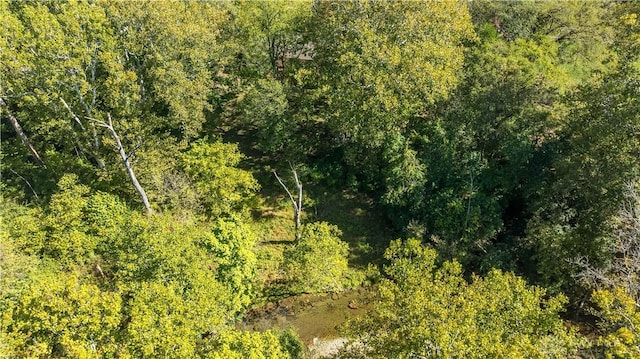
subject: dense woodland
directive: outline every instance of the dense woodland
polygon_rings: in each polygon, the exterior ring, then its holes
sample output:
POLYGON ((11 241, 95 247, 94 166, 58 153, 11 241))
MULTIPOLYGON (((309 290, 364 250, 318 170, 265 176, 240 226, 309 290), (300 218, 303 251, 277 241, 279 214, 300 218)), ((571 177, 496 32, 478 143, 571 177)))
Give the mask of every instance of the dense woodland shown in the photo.
POLYGON ((602 1, 56 1, 0 1, 1 230, 0 235, 0 358, 302 358, 307 349, 294 330, 249 331, 236 326, 248 309, 303 293, 339 293, 350 288, 367 288, 376 298, 370 314, 350 319, 339 330, 350 341, 337 355, 342 358, 503 358, 640 358, 640 1, 602 1))

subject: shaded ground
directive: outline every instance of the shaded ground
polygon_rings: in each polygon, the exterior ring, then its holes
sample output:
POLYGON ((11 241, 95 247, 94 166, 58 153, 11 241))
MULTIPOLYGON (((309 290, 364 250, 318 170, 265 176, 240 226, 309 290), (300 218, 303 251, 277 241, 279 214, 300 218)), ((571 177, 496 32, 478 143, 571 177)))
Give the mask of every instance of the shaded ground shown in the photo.
MULTIPOLYGON (((265 284, 262 301, 278 299, 253 308, 246 313, 243 321, 237 325, 242 329, 260 331, 272 328, 293 328, 309 348, 308 358, 316 358, 333 354, 344 344, 344 338, 339 337, 337 327, 348 319, 362 315, 373 306, 371 290, 362 288, 333 295, 305 295, 286 297, 287 292, 279 293, 281 274, 279 266, 282 261, 283 250, 293 242, 295 234, 292 205, 286 193, 274 178, 272 171, 277 170, 281 178, 293 187, 293 180, 286 161, 268 157, 252 146, 252 140, 256 138, 252 128, 226 128, 221 131, 224 142, 237 143, 241 152, 247 156, 240 166, 251 171, 262 187, 253 214, 253 229, 259 239, 257 250, 259 276, 265 284)), ((349 266, 356 268, 365 268, 369 263, 379 264, 388 242, 397 236, 389 228, 387 221, 376 208, 373 200, 364 194, 353 191, 325 187, 313 182, 301 175, 304 192, 302 222, 324 221, 338 226, 343 233, 341 239, 350 245, 349 266)))
POLYGON ((386 218, 377 212, 373 201, 365 195, 349 190, 338 192, 318 187, 311 187, 309 191, 316 204, 310 209, 315 220, 328 222, 337 225, 343 232, 342 240, 346 241, 350 247, 350 266, 363 267, 370 263, 379 264, 383 253, 390 240, 397 236, 388 228, 386 218))
MULTIPOLYGON (((350 244, 351 255, 349 259, 352 266, 363 267, 370 263, 379 261, 389 241, 397 236, 391 229, 386 219, 376 208, 373 200, 366 195, 349 189, 341 190, 325 187, 300 175, 304 190, 303 213, 303 222, 316 221, 325 221, 338 226, 343 232, 342 240, 350 244)), ((292 205, 286 193, 274 178, 272 171, 277 170, 281 178, 293 188, 292 177, 286 161, 269 157, 254 147, 252 142, 257 138, 253 128, 228 127, 221 130, 224 141, 238 144, 240 151, 247 156, 240 166, 251 171, 261 186, 257 208, 253 213, 257 224, 256 229, 263 244, 276 244, 293 240, 295 231, 294 226, 292 205)))

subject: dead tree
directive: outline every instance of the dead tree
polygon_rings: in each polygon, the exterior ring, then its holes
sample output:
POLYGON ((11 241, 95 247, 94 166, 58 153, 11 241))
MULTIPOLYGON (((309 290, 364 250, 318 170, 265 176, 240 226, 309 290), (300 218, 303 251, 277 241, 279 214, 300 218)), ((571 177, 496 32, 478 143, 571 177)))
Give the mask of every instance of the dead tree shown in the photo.
POLYGON ((108 124, 102 121, 91 119, 95 122, 100 126, 105 128, 109 130, 115 141, 121 158, 130 179, 137 192, 138 192, 142 200, 145 207, 147 213, 153 213, 147 196, 143 188, 139 183, 136 177, 129 159, 133 154, 133 152, 127 155, 125 150, 118 135, 113 126, 112 121, 110 114, 107 114, 108 124))
POLYGON ((296 241, 300 239, 301 216, 302 210, 302 199, 303 189, 298 177, 297 172, 291 163, 289 161, 289 165, 293 175, 298 193, 297 194, 297 201, 294 197, 291 192, 284 183, 278 175, 274 169, 273 173, 280 184, 284 189, 288 195, 292 203, 294 212, 295 232, 296 232, 295 237, 296 241))
POLYGON ((8 119, 14 130, 20 138, 24 145, 27 147, 38 166, 45 167, 44 162, 34 147, 31 143, 28 137, 20 125, 16 117, 10 112, 6 103, 3 98, 0 97, 0 107, 7 107, 6 111, 8 119))
POLYGON ((586 256, 572 261, 583 269, 576 277, 589 287, 596 289, 604 288, 609 289, 617 287, 623 289, 636 301, 636 305, 640 305, 640 193, 635 183, 631 182, 626 184, 624 197, 618 213, 613 220, 614 226, 612 236, 612 260, 604 267, 596 267, 590 264, 586 256))

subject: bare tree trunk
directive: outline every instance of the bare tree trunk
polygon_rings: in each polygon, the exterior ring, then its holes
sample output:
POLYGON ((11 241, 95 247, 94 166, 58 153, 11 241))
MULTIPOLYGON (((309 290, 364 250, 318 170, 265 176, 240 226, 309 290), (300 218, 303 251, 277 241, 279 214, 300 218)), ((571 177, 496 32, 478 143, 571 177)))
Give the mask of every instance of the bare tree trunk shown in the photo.
POLYGON ((100 121, 96 121, 99 125, 108 129, 111 133, 115 141, 120 155, 127 172, 132 183, 139 194, 142 200, 145 207, 147 213, 152 213, 153 211, 151 207, 146 193, 138 181, 133 170, 130 162, 129 161, 129 157, 126 153, 119 137, 113 126, 112 121, 110 114, 107 114, 108 120, 108 124, 100 121))
MULTIPOLYGON (((93 147, 94 153, 84 148, 80 143, 80 141, 77 135, 73 129, 74 138, 79 149, 84 153, 93 158, 99 168, 101 169, 105 168, 105 163, 100 159, 96 153, 99 149, 99 143, 95 126, 92 122, 91 125, 92 133, 94 141, 93 145, 90 141, 87 141, 88 147, 93 147)), ((84 126, 78 117, 62 97, 60 99, 65 108, 66 108, 76 123, 79 125, 83 132, 87 132, 84 126)))
MULTIPOLYGON (((23 130, 18 121, 9 110, 8 108, 6 109, 9 121, 12 126, 22 141, 25 146, 27 147, 39 167, 45 167, 44 162, 34 147, 29 140, 28 137, 23 130)), ((0 107, 8 107, 4 99, 0 98, 0 107)))
POLYGON ((289 163, 295 182, 298 191, 296 200, 290 191, 277 174, 276 171, 273 171, 274 175, 278 181, 287 193, 292 203, 294 211, 295 233, 296 231, 295 237, 296 241, 300 239, 301 216, 302 210, 302 198, 303 190, 302 185, 299 180, 297 173, 291 163, 289 163))

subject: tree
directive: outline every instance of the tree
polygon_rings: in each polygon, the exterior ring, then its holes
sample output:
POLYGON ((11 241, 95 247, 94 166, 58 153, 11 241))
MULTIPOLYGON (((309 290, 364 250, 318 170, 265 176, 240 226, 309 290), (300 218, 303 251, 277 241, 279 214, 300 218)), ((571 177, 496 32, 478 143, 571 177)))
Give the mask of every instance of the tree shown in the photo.
POLYGON ((303 27, 311 13, 312 2, 308 0, 298 0, 294 1, 278 1, 262 2, 240 1, 225 4, 230 16, 230 25, 223 32, 225 52, 234 57, 227 65, 227 72, 239 75, 241 79, 263 79, 268 76, 282 80, 284 73, 288 68, 288 61, 300 54, 305 45, 301 32, 303 27))
POLYGON ((284 252, 283 267, 293 293, 316 293, 335 292, 343 289, 346 276, 348 272, 348 264, 347 260, 348 250, 348 244, 340 240, 341 232, 336 226, 323 222, 305 224, 302 228, 300 239, 284 252))
POLYGON ((303 344, 291 331, 286 331, 282 332, 271 329, 264 332, 253 332, 232 330, 228 330, 218 334, 214 339, 208 340, 202 351, 202 358, 219 359, 241 359, 245 358, 284 359, 302 359, 303 344))
POLYGON ((624 288, 618 287, 611 289, 601 289, 593 292, 591 299, 595 307, 593 312, 599 319, 598 325, 601 332, 596 344, 601 350, 606 358, 630 358, 640 356, 640 333, 638 329, 640 325, 640 312, 638 299, 629 294, 624 288))
POLYGON ((574 1, 552 2, 525 1, 513 2, 487 1, 483 0, 470 3, 470 12, 477 27, 491 26, 500 38, 508 42, 512 42, 518 39, 529 41, 542 37, 546 37, 558 46, 558 56, 556 64, 566 72, 568 77, 562 85, 563 89, 574 87, 600 73, 605 73, 613 69, 618 57, 610 46, 615 36, 611 20, 613 3, 609 2, 596 2, 574 1))
POLYGON ((114 139, 119 153, 128 175, 134 187, 140 196, 143 203, 145 207, 147 213, 151 213, 152 211, 148 198, 145 191, 138 181, 136 177, 129 159, 133 154, 133 152, 127 154, 123 147, 122 143, 118 134, 114 128, 113 125, 110 114, 107 113, 108 123, 96 121, 98 125, 104 127, 109 130, 114 139))
MULTIPOLYGON (((574 169, 563 172, 569 177, 580 172, 584 162, 579 156, 596 150, 585 148, 604 140, 615 119, 583 138, 585 147, 568 145, 569 132, 581 132, 596 124, 592 120, 575 120, 589 91, 601 87, 603 79, 623 78, 616 75, 620 51, 615 43, 614 29, 622 26, 613 25, 614 7, 603 3, 565 2, 560 3, 475 1, 469 4, 479 41, 468 44, 459 84, 449 99, 439 102, 426 120, 415 126, 410 136, 391 135, 377 164, 388 161, 381 171, 385 180, 381 198, 396 227, 416 229, 415 234, 434 244, 443 256, 460 260, 466 268, 483 272, 491 268, 514 270, 536 281, 541 279, 542 266, 550 265, 549 271, 565 271, 556 265, 560 251, 556 245, 549 252, 549 262, 539 263, 547 254, 535 255, 539 243, 549 240, 557 245, 563 239, 550 240, 565 224, 553 227, 560 218, 570 218, 578 203, 587 203, 579 199, 596 181, 570 187, 573 191, 560 194, 546 190, 559 179, 559 164, 564 162, 574 169), (569 196, 571 204, 562 204, 567 211, 549 212, 569 196), (534 230, 539 224, 550 231, 544 235, 534 230), (582 61, 589 64, 575 69, 574 64, 582 61)), ((633 130, 617 134, 625 146, 604 145, 601 150, 616 160, 607 163, 615 167, 618 160, 625 161, 618 169, 595 170, 598 176, 622 179, 633 165, 628 154, 634 146, 633 130)), ((610 209, 604 209, 611 198, 602 198, 588 203, 598 203, 597 210, 584 209, 583 216, 611 215, 610 209)), ((629 104, 627 113, 619 113, 629 128, 634 128, 632 110, 636 105, 629 104)), ((597 239, 584 246, 565 250, 566 254, 598 247, 597 239)), ((570 276, 553 278, 543 273, 545 285, 570 280, 570 276)), ((609 95, 616 90, 612 87, 601 91, 609 95)), ((625 92, 626 86, 619 82, 617 89, 625 92)), ((617 183, 599 189, 619 188, 617 183)), ((602 220, 594 218, 585 221, 593 224, 602 220)), ((596 99, 584 103, 597 104, 596 99)), ((628 72, 627 79, 636 77, 628 72)))
POLYGON ((588 256, 596 267, 607 261, 608 238, 611 228, 608 221, 617 211, 623 196, 625 184, 637 176, 640 169, 638 161, 640 142, 637 129, 640 124, 640 97, 637 70, 623 68, 603 78, 597 86, 590 85, 582 88, 571 97, 571 111, 567 117, 567 123, 557 135, 559 139, 553 144, 558 152, 547 168, 548 176, 539 188, 540 199, 534 202, 534 215, 527 228, 531 248, 535 251, 539 272, 547 283, 572 283, 571 275, 576 273, 579 268, 572 266, 573 273, 564 268, 560 270, 556 263, 567 261, 578 256, 588 256))
POLYGON ((314 46, 313 66, 319 71, 323 86, 329 86, 325 93, 328 106, 325 115, 336 134, 343 134, 358 141, 361 145, 374 148, 380 146, 386 134, 398 132, 411 127, 411 123, 420 119, 429 106, 436 101, 447 97, 458 81, 457 72, 461 69, 463 58, 461 42, 474 36, 466 4, 453 1, 436 2, 425 6, 418 2, 398 2, 388 1, 374 2, 320 1, 315 4, 310 36, 314 46))
MULTIPOLYGON (((197 216, 181 217, 161 212, 146 216, 127 207, 122 201, 110 194, 90 191, 88 187, 77 184, 75 175, 68 175, 60 182, 60 192, 54 194, 48 207, 37 211, 8 201, 3 207, 3 229, 0 233, 0 265, 3 275, 0 279, 0 323, 1 353, 10 356, 54 357, 113 356, 157 356, 178 358, 248 352, 270 355, 274 353, 294 352, 295 336, 255 334, 255 341, 241 345, 231 339, 220 339, 222 343, 233 342, 230 348, 215 344, 219 334, 233 331, 230 326, 255 298, 256 257, 254 252, 255 236, 246 224, 237 219, 219 219, 212 223, 198 222, 197 216)), ((251 337, 242 333, 235 333, 240 337, 251 337)))
MULTIPOLYGON (((207 98, 211 93, 219 48, 217 37, 226 20, 225 12, 218 4, 205 2, 161 3, 139 1, 133 4, 126 4, 119 2, 105 2, 101 4, 119 41, 123 51, 120 55, 127 68, 135 73, 137 94, 142 108, 148 116, 141 118, 143 126, 150 126, 161 133, 168 131, 178 140, 187 140, 196 137, 200 132, 205 119, 205 111, 211 108, 207 98)), ((115 118, 129 118, 118 113, 111 113, 115 118)))
POLYGON ((118 293, 101 291, 96 285, 87 282, 73 274, 49 271, 30 278, 24 288, 13 298, 3 296, 0 306, 3 313, 0 323, 7 348, 3 348, 3 354, 12 357, 32 357, 36 358, 108 356, 112 355, 117 351, 118 327, 121 322, 122 299, 118 293))
POLYGON ((640 197, 638 191, 638 181, 627 184, 624 199, 618 213, 612 221, 615 229, 611 241, 609 260, 605 267, 596 267, 590 263, 587 257, 578 258, 577 262, 581 269, 577 276, 579 282, 592 290, 591 301, 594 305, 590 312, 598 317, 598 325, 601 335, 596 343, 602 354, 608 357, 632 357, 640 355, 640 197))
MULTIPOLYGON (((141 147, 135 157, 140 158, 167 155, 151 144, 155 142, 184 149, 186 141, 200 135, 204 121, 216 66, 212 61, 217 53, 218 25, 225 21, 223 12, 216 4, 194 3, 133 4, 129 7, 117 2, 101 1, 95 2, 73 1, 37 3, 2 2, 2 38, 4 50, 1 55, 3 82, 0 95, 5 104, 2 114, 19 131, 8 136, 2 151, 19 154, 2 163, 5 168, 11 168, 25 178, 34 178, 33 187, 40 193, 50 194, 57 179, 52 173, 75 172, 94 188, 108 188, 128 195, 129 190, 122 187, 127 177, 117 170, 119 159, 109 147, 114 141, 110 133, 105 137, 88 118, 104 119, 111 113, 124 148, 141 147), (31 157, 36 152, 44 163, 48 163, 48 171, 25 165, 23 146, 16 139, 24 140, 27 133, 31 157)), ((137 174, 144 180, 145 174, 152 170, 140 168, 137 174)))
POLYGON ((382 156, 389 163, 382 169, 385 179, 382 199, 397 227, 404 228, 409 224, 423 228, 423 236, 426 240, 434 236, 439 239, 438 248, 446 258, 457 258, 475 270, 486 270, 491 267, 516 268, 508 251, 517 250, 518 243, 508 243, 515 237, 522 237, 527 217, 528 186, 535 187, 539 181, 541 161, 540 147, 536 141, 554 128, 558 87, 564 77, 564 72, 554 64, 557 56, 557 47, 546 38, 518 39, 508 42, 499 38, 493 29, 478 25, 479 42, 470 45, 467 49, 461 82, 448 100, 439 102, 430 116, 430 120, 415 125, 412 136, 390 135, 382 156))
POLYGON ((207 212, 211 217, 228 216, 238 213, 246 213, 254 193, 259 189, 259 185, 250 172, 236 167, 244 157, 237 149, 237 145, 218 142, 208 143, 205 138, 193 143, 190 148, 182 157, 182 166, 194 185, 197 192, 207 212))
POLYGON ((254 248, 258 240, 255 234, 247 224, 238 219, 231 218, 225 219, 219 218, 212 225, 211 234, 199 240, 198 244, 204 248, 216 258, 217 270, 216 279, 226 287, 228 292, 233 294, 233 301, 232 306, 238 310, 249 306, 255 298, 256 292, 254 286, 256 279, 257 260, 254 248))
POLYGON ((290 199, 292 203, 294 215, 295 231, 295 240, 299 242, 301 235, 300 231, 301 223, 301 216, 303 208, 302 209, 303 189, 302 184, 300 183, 296 169, 289 163, 295 182, 297 190, 297 198, 295 198, 281 179, 278 175, 276 171, 272 171, 277 180, 286 192, 290 199))
POLYGON ((293 114, 291 113, 286 91, 287 90, 284 84, 274 78, 258 79, 255 84, 248 90, 239 104, 239 108, 241 112, 239 117, 249 124, 253 125, 258 133, 257 146, 267 153, 280 153, 285 149, 290 141, 295 141, 292 135, 296 132, 296 124, 293 120, 293 114))
POLYGON ((316 105, 321 92, 309 67, 313 53, 313 45, 306 34, 312 14, 312 2, 307 0, 291 1, 250 2, 240 1, 228 4, 231 25, 221 35, 226 39, 224 46, 225 77, 221 79, 229 91, 228 100, 220 110, 223 123, 255 131, 254 146, 269 155, 283 157, 292 161, 301 161, 320 147, 324 138, 318 134, 319 120, 316 105))
POLYGON ((418 240, 410 239, 403 243, 399 240, 392 242, 384 256, 391 263, 384 269, 387 277, 380 282, 376 306, 369 314, 351 321, 346 325, 346 334, 354 340, 343 352, 341 358, 361 357, 380 358, 445 357, 475 358, 498 357, 565 358, 576 351, 580 343, 574 331, 566 328, 558 315, 566 301, 565 296, 547 297, 544 289, 528 286, 524 280, 513 275, 496 270, 492 271, 485 277, 474 276, 469 283, 463 278, 461 265, 453 260, 436 265, 437 255, 434 250, 424 246, 418 240))

